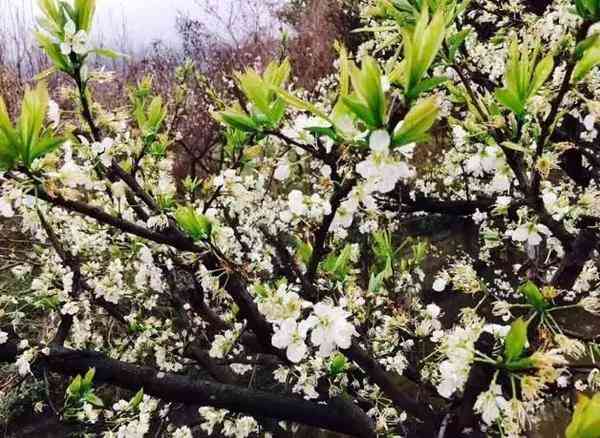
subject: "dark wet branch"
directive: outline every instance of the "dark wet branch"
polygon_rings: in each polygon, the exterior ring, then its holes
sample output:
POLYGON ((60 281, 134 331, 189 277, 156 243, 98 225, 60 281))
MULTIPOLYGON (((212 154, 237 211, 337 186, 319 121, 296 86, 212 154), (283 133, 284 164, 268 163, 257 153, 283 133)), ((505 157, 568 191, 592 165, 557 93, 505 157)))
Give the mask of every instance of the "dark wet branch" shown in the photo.
POLYGON ((600 238, 597 230, 587 228, 583 228, 578 235, 572 244, 570 249, 563 258, 561 263, 552 280, 553 285, 561 289, 571 289, 582 271, 585 264, 590 258, 593 252, 600 242, 600 238))
MULTIPOLYGON (((358 437, 376 437, 371 420, 357 408, 353 410, 344 400, 334 399, 326 404, 310 402, 298 397, 253 390, 233 385, 211 382, 169 373, 162 373, 151 367, 135 365, 109 358, 103 354, 92 351, 77 351, 58 347, 51 349, 50 354, 46 356, 39 355, 37 366, 50 371, 69 376, 86 373, 91 367, 96 370, 95 381, 109 384, 133 391, 143 389, 144 393, 168 402, 175 402, 193 405, 200 405, 226 409, 259 417, 264 417, 300 423, 358 437)), ((0 346, 0 362, 15 362, 17 355, 17 343, 8 342, 0 346)))
POLYGON ((308 280, 312 282, 314 280, 318 266, 326 253, 326 241, 330 227, 341 204, 344 199, 349 194, 356 183, 356 179, 352 178, 345 181, 338 186, 336 188, 330 200, 331 210, 330 214, 326 215, 323 219, 319 227, 315 233, 315 237, 313 245, 313 251, 312 256, 308 264, 306 276, 308 280))

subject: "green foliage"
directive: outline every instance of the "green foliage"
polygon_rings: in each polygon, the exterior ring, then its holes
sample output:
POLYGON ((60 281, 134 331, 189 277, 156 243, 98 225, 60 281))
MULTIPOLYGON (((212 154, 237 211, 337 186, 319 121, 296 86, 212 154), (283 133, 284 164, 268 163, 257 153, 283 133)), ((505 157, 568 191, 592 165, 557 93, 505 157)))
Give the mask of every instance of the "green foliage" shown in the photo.
POLYGON ((372 235, 372 242, 373 240, 372 248, 376 261, 377 265, 381 267, 386 265, 388 261, 395 262, 396 256, 402 247, 395 249, 392 240, 391 233, 388 231, 375 231, 372 235))
POLYGON ((209 238, 212 232, 212 222, 204 215, 197 213, 195 209, 191 207, 179 207, 175 213, 175 218, 178 224, 186 234, 194 240, 205 240, 209 238))
POLYGON ((222 123, 240 131, 249 132, 255 131, 259 129, 259 124, 245 112, 238 102, 234 106, 226 110, 215 113, 215 118, 222 123))
POLYGON ((130 100, 132 104, 132 111, 138 127, 141 131, 144 138, 147 143, 153 143, 162 126, 167 114, 167 105, 163 101, 161 97, 152 95, 152 78, 146 75, 130 93, 130 100))
POLYGON ((409 25, 413 25, 418 19, 423 9, 427 9, 432 13, 442 10, 446 12, 447 22, 451 22, 456 15, 465 9, 469 1, 457 2, 454 0, 378 0, 375 6, 367 10, 369 15, 374 16, 378 16, 393 19, 402 26, 409 25))
POLYGON ((275 89, 276 93, 289 105, 302 111, 306 111, 323 120, 323 124, 327 123, 331 124, 334 129, 327 129, 323 134, 331 136, 335 141, 339 137, 343 138, 352 136, 345 131, 344 123, 354 117, 352 112, 344 104, 342 99, 348 97, 350 90, 350 63, 346 48, 337 41, 335 47, 339 54, 339 80, 338 99, 329 115, 314 105, 309 102, 304 101, 281 89, 275 89))
POLYGON ((328 367, 329 374, 334 377, 344 373, 348 368, 349 364, 347 359, 344 355, 340 353, 335 353, 337 354, 333 355, 329 362, 328 367))
POLYGON ((65 398, 65 418, 74 418, 79 410, 80 410, 86 402, 97 408, 104 408, 104 403, 94 392, 93 383, 93 379, 95 375, 95 369, 91 367, 83 377, 79 374, 74 378, 66 389, 65 398))
POLYGON ((394 130, 391 143, 395 146, 400 146, 416 142, 422 142, 428 140, 430 137, 428 133, 438 115, 439 109, 436 98, 432 96, 421 101, 411 108, 411 109, 405 117, 403 121, 398 124, 394 130))
POLYGON ((372 249, 375 260, 370 277, 368 290, 375 293, 379 292, 385 281, 392 277, 395 271, 402 272, 408 272, 421 264, 427 255, 428 247, 427 243, 410 239, 406 239, 398 246, 394 245, 391 233, 387 231, 375 231, 372 235, 372 249), (410 244, 410 254, 401 255, 406 248, 410 244))
POLYGON ((350 86, 350 62, 349 62, 347 50, 344 45, 337 41, 335 41, 334 48, 339 52, 339 97, 347 96, 349 94, 350 86))
POLYGON ((60 308, 61 303, 58 294, 54 294, 50 295, 46 295, 39 298, 32 305, 37 309, 45 311, 52 310, 56 310, 60 308))
POLYGON ((548 304, 546 300, 543 296, 539 289, 535 284, 530 281, 528 281, 519 287, 519 291, 537 311, 543 312, 547 308, 548 304))
POLYGON ((251 132, 260 130, 264 128, 273 128, 277 126, 285 113, 286 101, 277 90, 282 89, 289 78, 291 66, 287 59, 280 63, 270 62, 262 76, 255 70, 251 68, 246 69, 243 73, 235 73, 239 86, 249 103, 248 113, 238 104, 225 110, 214 113, 215 119, 228 126, 244 131, 251 132))
POLYGON ((592 23, 600 20, 600 0, 575 0, 576 12, 580 16, 585 20, 592 22, 592 23))
POLYGON ((354 92, 352 95, 346 95, 342 97, 342 101, 347 108, 359 119, 366 124, 369 128, 376 129, 384 126, 386 122, 386 111, 387 105, 382 82, 382 75, 381 70, 378 64, 373 58, 367 56, 362 59, 361 70, 353 63, 350 68, 350 76, 352 85, 354 92))
POLYGON ((600 64, 600 33, 595 33, 580 43, 576 48, 576 53, 577 61, 571 79, 576 82, 582 79, 596 66, 600 64))
POLYGON ((505 363, 509 364, 518 360, 522 356, 527 340, 527 328, 528 324, 521 318, 519 318, 513 322, 504 342, 504 355, 505 363))
POLYGON ((297 238, 296 245, 296 255, 301 262, 307 266, 312 258, 313 251, 313 247, 309 242, 305 242, 297 238))
POLYGON ((74 6, 71 11, 72 13, 71 17, 76 24, 77 24, 77 28, 89 32, 91 29, 96 8, 96 0, 74 0, 74 6))
POLYGON ((57 36, 62 35, 67 19, 67 15, 63 9, 63 5, 55 0, 39 0, 38 5, 43 14, 37 21, 40 27, 49 33, 57 36))
POLYGON ((143 400, 144 393, 143 388, 139 390, 129 402, 129 406, 135 411, 139 410, 139 406, 143 400))
POLYGON ((326 273, 337 281, 344 281, 351 270, 351 260, 352 246, 348 244, 338 253, 334 252, 330 253, 327 257, 321 264, 322 271, 326 273))
POLYGON ((95 49, 90 50, 90 53, 94 53, 100 56, 114 60, 125 57, 127 56, 123 54, 114 50, 105 48, 97 48, 95 49))
POLYGON ((54 64, 54 68, 64 72, 74 77, 89 54, 94 53, 100 56, 116 59, 120 54, 111 50, 103 48, 82 51, 76 50, 66 54, 60 46, 65 43, 70 44, 73 38, 80 42, 87 41, 91 30, 96 9, 96 0, 75 0, 71 2, 62 0, 38 0, 39 9, 43 13, 37 20, 40 30, 35 33, 38 43, 54 64))
POLYGON ((19 164, 29 168, 34 160, 52 151, 62 144, 64 140, 53 136, 43 125, 47 114, 49 97, 45 84, 39 83, 35 89, 27 89, 23 98, 20 116, 15 127, 11 122, 4 100, 0 96, 0 170, 8 170, 19 164))
POLYGON ((448 61, 453 62, 457 53, 459 49, 464 43, 466 39, 469 35, 472 29, 464 29, 448 37, 446 40, 448 48, 447 51, 448 61))
POLYGON ((59 70, 71 75, 75 73, 69 57, 63 54, 60 49, 60 45, 56 43, 53 37, 39 31, 35 33, 38 43, 42 49, 54 64, 55 69, 59 70))
POLYGON ((552 72, 554 67, 554 60, 551 54, 539 60, 539 45, 538 43, 532 51, 525 43, 519 47, 516 37, 513 37, 510 44, 504 79, 504 87, 496 90, 495 94, 498 101, 503 105, 515 113, 517 117, 522 117, 526 110, 526 105, 529 99, 535 95, 546 81, 552 72))
POLYGON ((402 79, 406 100, 410 102, 418 97, 421 93, 426 92, 443 82, 446 78, 438 78, 424 79, 427 72, 431 66, 441 47, 445 36, 446 17, 442 8, 438 9, 430 21, 429 8, 424 6, 414 27, 406 27, 402 29, 404 49, 404 59, 401 65, 402 79))
POLYGON ((585 395, 579 393, 578 400, 571 421, 566 430, 565 435, 566 438, 600 438, 600 393, 594 395, 591 399, 585 395))
POLYGON ((243 149, 250 135, 246 131, 235 128, 229 127, 225 129, 225 136, 226 142, 224 146, 224 149, 227 157, 234 158, 239 151, 243 149))

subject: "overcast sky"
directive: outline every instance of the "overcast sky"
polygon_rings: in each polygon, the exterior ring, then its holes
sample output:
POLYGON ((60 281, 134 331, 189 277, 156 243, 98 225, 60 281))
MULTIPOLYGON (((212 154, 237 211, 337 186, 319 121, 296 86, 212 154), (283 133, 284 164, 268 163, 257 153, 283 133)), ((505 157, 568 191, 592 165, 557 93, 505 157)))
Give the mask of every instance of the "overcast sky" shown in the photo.
MULTIPOLYGON (((176 30, 176 19, 179 13, 188 14, 193 18, 202 20, 214 33, 229 39, 223 28, 223 25, 202 10, 208 3, 218 10, 218 14, 224 19, 230 16, 229 12, 234 0, 97 0, 96 24, 93 37, 96 41, 100 40, 101 45, 131 54, 145 48, 154 41, 159 40, 176 47, 180 42, 176 30)), ((4 40, 33 40, 34 21, 33 17, 38 15, 37 0, 0 0, 0 30, 4 35, 4 40)), ((248 23, 249 17, 259 17, 260 23, 269 27, 272 20, 270 2, 282 4, 287 0, 248 0, 241 2, 241 9, 235 2, 234 23, 240 23, 240 31, 248 23)))
POLYGON ((98 19, 103 33, 114 31, 120 32, 124 19, 127 26, 127 32, 138 47, 144 47, 149 43, 157 39, 165 40, 169 42, 175 42, 177 38, 175 23, 178 12, 186 12, 196 16, 200 13, 200 9, 193 0, 98 0, 98 19))
MULTIPOLYGON (((111 45, 116 42, 118 48, 125 48, 120 46, 123 24, 124 22, 127 28, 128 44, 135 44, 134 50, 145 47, 153 41, 159 39, 172 44, 177 44, 178 40, 175 26, 176 18, 179 12, 187 13, 197 18, 202 17, 202 11, 196 2, 201 3, 208 0, 97 0, 96 34, 101 34, 102 39, 111 45)), ((15 16, 19 17, 18 21, 22 22, 22 18, 30 22, 27 27, 33 28, 32 16, 37 15, 37 0, 0 0, 0 31, 11 33, 14 29, 15 16)), ((214 0, 224 7, 232 0, 214 0)))

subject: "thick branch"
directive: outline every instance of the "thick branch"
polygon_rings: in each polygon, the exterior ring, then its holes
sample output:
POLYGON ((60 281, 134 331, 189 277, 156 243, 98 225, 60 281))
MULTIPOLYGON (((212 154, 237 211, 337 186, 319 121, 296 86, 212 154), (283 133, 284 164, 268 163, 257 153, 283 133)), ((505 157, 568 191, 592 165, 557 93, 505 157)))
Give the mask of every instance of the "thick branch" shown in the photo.
POLYGON ((318 266, 324 255, 326 250, 325 245, 329 229, 344 198, 350 193, 356 182, 356 178, 347 180, 336 189, 330 200, 331 210, 330 214, 326 215, 315 234, 315 237, 313 253, 310 261, 308 264, 306 277, 310 282, 314 279, 318 266))
POLYGON ((354 342, 348 350, 344 351, 350 359, 358 364, 381 389, 385 394, 397 404, 397 406, 419 419, 427 422, 428 421, 436 420, 436 415, 429 405, 420 401, 406 391, 402 389, 398 382, 393 380, 393 375, 387 372, 383 367, 355 342, 354 342))
POLYGON ((579 233, 572 245, 571 248, 564 257, 559 267, 552 280, 552 284, 561 289, 571 289, 579 276, 586 262, 589 260, 592 253, 600 241, 597 230, 583 228, 579 233))
MULTIPOLYGON (((333 400, 327 404, 319 404, 290 396, 252 390, 242 387, 194 379, 170 373, 163 373, 162 377, 158 377, 159 373, 155 368, 136 365, 112 359, 100 353, 89 351, 78 351, 62 348, 53 348, 48 356, 40 356, 39 365, 51 371, 70 376, 84 373, 91 368, 96 369, 95 380, 133 391, 143 389, 146 394, 159 398, 165 401, 222 408, 259 417, 265 417, 301 423, 358 437, 376 437, 371 421, 364 414, 360 415, 358 411, 348 412, 348 405, 342 401, 333 400)), ((10 342, 0 345, 0 362, 14 362, 17 355, 16 343, 10 342)))
POLYGON ((60 196, 51 196, 40 187, 38 187, 31 194, 56 206, 61 207, 69 211, 79 213, 94 219, 102 224, 115 227, 123 231, 155 242, 161 244, 169 245, 183 251, 200 252, 203 250, 189 239, 185 238, 180 235, 175 235, 157 232, 120 218, 113 216, 97 207, 77 201, 66 199, 60 196))

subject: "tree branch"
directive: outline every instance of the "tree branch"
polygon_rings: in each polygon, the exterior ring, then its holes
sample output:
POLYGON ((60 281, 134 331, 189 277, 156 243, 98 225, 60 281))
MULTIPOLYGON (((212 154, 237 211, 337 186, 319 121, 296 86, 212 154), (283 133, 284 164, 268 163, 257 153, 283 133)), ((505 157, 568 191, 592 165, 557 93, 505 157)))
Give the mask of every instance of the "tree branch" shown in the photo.
MULTIPOLYGON (((364 413, 360 416, 359 409, 348 413, 348 405, 341 400, 335 399, 326 404, 311 402, 300 398, 196 379, 170 373, 162 373, 151 367, 136 365, 116 360, 94 351, 79 351, 58 347, 52 348, 48 356, 39 356, 38 365, 48 370, 64 375, 84 374, 91 368, 96 369, 95 380, 133 391, 143 389, 145 393, 165 401, 222 408, 259 417, 265 417, 295 422, 363 438, 376 437, 371 420, 364 413)), ((17 345, 14 341, 0 345, 0 362, 15 362, 17 354, 17 345)))

